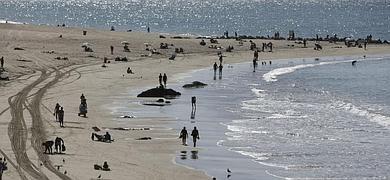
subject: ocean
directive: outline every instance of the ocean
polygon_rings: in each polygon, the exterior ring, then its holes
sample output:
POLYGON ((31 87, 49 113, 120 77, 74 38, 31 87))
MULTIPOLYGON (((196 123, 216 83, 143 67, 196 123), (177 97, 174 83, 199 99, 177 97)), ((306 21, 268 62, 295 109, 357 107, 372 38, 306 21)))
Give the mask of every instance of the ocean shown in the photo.
POLYGON ((212 67, 182 75, 177 84, 168 84, 168 86, 182 92, 182 97, 172 100, 172 105, 161 107, 140 106, 144 100, 140 99, 127 99, 125 103, 135 104, 129 109, 123 108, 115 112, 122 113, 126 112, 139 117, 169 117, 177 119, 170 127, 179 133, 184 125, 190 130, 196 125, 200 132, 199 148, 195 148, 190 151, 177 152, 176 162, 187 166, 206 171, 209 175, 222 179, 227 178, 226 169, 234 171, 228 179, 244 179, 249 180, 266 179, 390 179, 390 97, 390 56, 368 56, 364 57, 336 57, 289 59, 260 65, 254 74, 251 63, 233 64, 225 64, 222 78, 214 80, 212 67), (205 88, 193 89, 183 89, 181 85, 197 80, 209 84, 205 88), (194 119, 191 119, 191 96, 197 96, 197 110, 194 119), (352 67, 352 61, 358 62, 352 67))
POLYGON ((294 30, 298 37, 313 37, 317 34, 323 37, 336 34, 340 37, 364 38, 371 33, 374 39, 390 40, 390 0, 384 0, 262 0, 132 0, 10 0, 0 0, 0 20, 6 20, 18 22, 37 24, 60 25, 65 24, 69 26, 108 29, 113 25, 118 30, 127 30, 146 31, 146 27, 150 27, 152 32, 161 32, 181 34, 206 35, 221 35, 227 30, 232 37, 236 31, 239 35, 265 36, 280 32, 283 37, 287 36, 289 30, 294 30))

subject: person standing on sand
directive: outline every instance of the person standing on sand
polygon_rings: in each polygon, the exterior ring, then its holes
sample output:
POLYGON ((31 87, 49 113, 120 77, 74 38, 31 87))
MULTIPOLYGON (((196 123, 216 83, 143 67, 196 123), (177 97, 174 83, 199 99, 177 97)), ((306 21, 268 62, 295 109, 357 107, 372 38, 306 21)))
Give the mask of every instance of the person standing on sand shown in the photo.
POLYGON ((214 75, 216 75, 216 74, 218 67, 217 63, 215 62, 213 66, 214 71, 214 75))
POLYGON ((111 55, 113 55, 114 47, 112 46, 110 46, 111 55))
POLYGON ((159 85, 162 86, 162 74, 160 72, 159 77, 159 85))
POLYGON ((61 106, 60 106, 58 102, 55 107, 53 115, 55 116, 56 120, 57 122, 58 120, 58 114, 61 106))
POLYGON ((55 139, 55 144, 54 142, 55 146, 56 153, 57 153, 61 154, 62 152, 62 145, 64 145, 64 142, 62 138, 57 137, 55 139))
POLYGON ((184 128, 181 130, 179 138, 183 139, 182 140, 182 145, 187 146, 186 140, 188 137, 188 133, 186 129, 186 127, 182 127, 184 128))
POLYGON ((196 127, 194 127, 194 129, 192 131, 191 136, 193 137, 193 141, 194 147, 196 147, 196 143, 199 138, 200 140, 199 136, 199 133, 196 127))
POLYGON ((192 110, 192 111, 196 111, 196 96, 194 96, 191 98, 192 110))
POLYGON ((64 127, 63 123, 64 119, 64 112, 63 107, 61 107, 58 113, 59 123, 60 123, 60 127, 64 127))
POLYGON ((0 60, 1 62, 1 68, 5 67, 4 66, 4 57, 2 56, 0 60))
POLYGON ((222 77, 222 72, 223 68, 222 63, 220 63, 219 68, 219 79, 223 78, 222 77))
POLYGON ((150 33, 150 27, 148 25, 147 30, 147 32, 150 33))
POLYGON ((166 88, 167 80, 167 76, 165 72, 163 76, 164 87, 166 88))
POLYGON ((223 60, 223 57, 222 52, 219 56, 219 58, 220 64, 221 64, 223 60))

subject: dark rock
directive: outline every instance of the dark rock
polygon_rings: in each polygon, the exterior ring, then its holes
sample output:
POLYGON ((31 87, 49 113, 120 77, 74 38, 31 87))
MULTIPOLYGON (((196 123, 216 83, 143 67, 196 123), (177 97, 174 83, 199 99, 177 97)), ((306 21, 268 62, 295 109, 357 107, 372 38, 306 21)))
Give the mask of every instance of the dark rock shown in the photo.
POLYGON ((179 92, 175 91, 171 89, 167 89, 163 87, 157 87, 145 91, 139 94, 137 97, 158 97, 169 98, 173 98, 177 96, 179 96, 182 94, 179 92))
POLYGON ((207 84, 197 81, 192 82, 191 84, 187 84, 183 85, 183 88, 200 88, 206 86, 207 86, 207 84))

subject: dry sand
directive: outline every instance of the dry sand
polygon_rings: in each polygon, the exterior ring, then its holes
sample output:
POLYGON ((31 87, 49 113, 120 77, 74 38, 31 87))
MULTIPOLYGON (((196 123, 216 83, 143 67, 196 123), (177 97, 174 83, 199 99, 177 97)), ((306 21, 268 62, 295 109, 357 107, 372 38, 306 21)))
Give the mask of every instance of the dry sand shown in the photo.
MULTIPOLYGON (((158 33, 128 32, 113 32, 88 29, 87 37, 82 35, 82 29, 57 27, 22 25, 0 24, 0 55, 5 57, 5 69, 10 72, 11 81, 0 81, 0 155, 8 158, 9 170, 3 175, 4 179, 96 179, 100 174, 103 179, 123 180, 128 179, 138 180, 143 179, 197 179, 212 179, 202 172, 176 165, 174 159, 177 151, 183 149, 178 138, 178 133, 167 128, 172 119, 162 118, 137 118, 120 121, 110 113, 108 106, 118 98, 123 98, 129 90, 145 86, 153 86, 158 84, 157 77, 160 72, 166 72, 170 79, 176 74, 210 66, 219 59, 216 55, 219 50, 201 46, 198 39, 172 39, 168 34, 166 39, 160 39, 158 33), (116 142, 106 143, 91 141, 91 135, 93 125, 102 129, 119 127, 140 128, 151 128, 151 130, 131 130, 127 131, 109 130, 116 142), (42 141, 53 140, 56 136, 64 138, 67 150, 65 155, 43 155, 42 141), (65 108, 65 128, 60 128, 53 115, 53 109, 57 102, 65 108), (159 50, 159 43, 173 44, 178 48, 183 48, 185 52, 172 61, 167 60, 175 49, 159 50), (89 106, 88 118, 77 117, 81 93, 85 94, 89 106), (149 57, 141 57, 142 54, 149 54, 144 43, 152 44, 163 55, 153 55, 149 57), (93 170, 93 164, 102 164, 106 160, 113 171, 106 172, 93 170), (81 44, 87 41, 95 52, 83 52, 81 44), (122 41, 128 41, 131 52, 123 52, 122 41), (113 62, 116 56, 127 57, 130 62, 113 62), (104 56, 111 61, 106 68, 101 67, 104 56), (135 139, 142 137, 152 137, 152 140, 140 141, 135 139), (135 74, 126 74, 127 67, 131 67, 135 74), (110 55, 110 45, 115 46, 114 55, 110 55), (56 60, 55 57, 67 57, 69 60, 56 60), (13 50, 16 46, 25 50, 13 50)), ((274 41, 274 53, 259 53, 260 60, 349 55, 358 56, 389 53, 390 45, 369 45, 367 50, 356 48, 346 48, 343 44, 321 43, 324 49, 320 51, 313 50, 313 42, 308 42, 308 48, 301 48, 302 45, 287 41, 274 41)), ((249 49, 249 42, 245 42, 243 46, 239 46, 236 40, 219 40, 221 46, 233 45, 236 49, 231 53, 225 53, 224 64, 251 61, 253 54, 249 49)), ((269 40, 254 40, 258 45, 269 40)))

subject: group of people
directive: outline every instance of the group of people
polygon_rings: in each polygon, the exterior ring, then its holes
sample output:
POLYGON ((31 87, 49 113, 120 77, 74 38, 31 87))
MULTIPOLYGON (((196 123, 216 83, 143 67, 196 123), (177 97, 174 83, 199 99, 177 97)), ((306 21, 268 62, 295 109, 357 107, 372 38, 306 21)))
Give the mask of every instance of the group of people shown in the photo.
POLYGON ((65 150, 66 152, 66 146, 65 148, 64 140, 62 138, 58 137, 56 137, 54 141, 50 140, 43 143, 42 142, 42 147, 43 145, 45 149, 44 153, 53 154, 52 146, 54 145, 55 146, 55 150, 57 154, 62 154, 65 150))
POLYGON ((161 72, 159 75, 159 83, 160 87, 162 87, 166 88, 167 80, 167 76, 165 72, 162 76, 161 72))
MULTIPOLYGON (((187 146, 187 143, 188 133, 186 129, 186 127, 182 127, 184 128, 181 130, 179 138, 183 139, 182 140, 182 144, 185 146, 187 146)), ((200 139, 199 134, 199 132, 195 126, 191 133, 191 135, 193 139, 193 147, 196 147, 197 140, 199 140, 200 139)))
MULTIPOLYGON (((259 59, 258 50, 254 50, 253 65, 253 72, 255 72, 257 68, 258 64, 257 62, 259 59)), ((265 65, 268 63, 265 61, 260 62, 263 64, 261 65, 265 65)), ((269 61, 269 65, 272 65, 272 61, 269 61)))
POLYGON ((64 127, 64 113, 63 106, 62 108, 58 102, 55 107, 53 115, 55 116, 56 120, 56 121, 60 123, 60 127, 64 127))
POLYGON ((214 74, 214 80, 216 80, 216 75, 218 69, 219 75, 219 79, 223 78, 222 77, 223 64, 222 66, 223 58, 223 56, 221 52, 218 53, 219 59, 219 66, 216 61, 213 66, 214 74))

